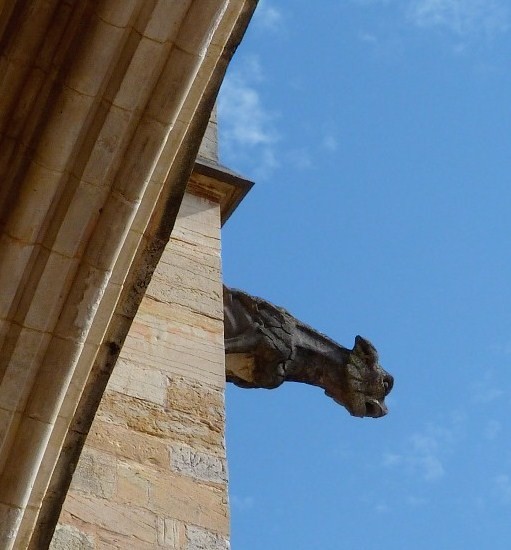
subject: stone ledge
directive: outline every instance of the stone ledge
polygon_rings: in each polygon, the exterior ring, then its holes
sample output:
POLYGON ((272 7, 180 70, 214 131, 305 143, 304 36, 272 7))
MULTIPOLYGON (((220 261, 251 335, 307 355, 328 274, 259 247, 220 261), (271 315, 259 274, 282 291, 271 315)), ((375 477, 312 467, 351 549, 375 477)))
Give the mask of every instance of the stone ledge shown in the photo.
POLYGON ((195 162, 194 169, 188 184, 187 191, 196 195, 204 197, 220 204, 221 212, 221 224, 224 225, 228 219, 248 193, 254 184, 254 183, 226 167, 202 157, 198 157, 195 162))

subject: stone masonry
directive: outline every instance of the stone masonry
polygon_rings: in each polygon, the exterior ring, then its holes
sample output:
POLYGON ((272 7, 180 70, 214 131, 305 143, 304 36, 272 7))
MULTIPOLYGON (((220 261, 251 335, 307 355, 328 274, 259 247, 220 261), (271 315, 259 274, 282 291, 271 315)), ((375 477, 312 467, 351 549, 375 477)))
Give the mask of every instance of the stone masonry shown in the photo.
POLYGON ((227 548, 228 520, 224 434, 224 383, 225 377, 223 335, 222 291, 220 265, 220 206, 215 202, 187 193, 184 198, 170 242, 157 268, 134 321, 95 418, 71 485, 51 548, 129 549, 170 548, 184 550, 227 548))
POLYGON ((156 268, 123 346, 93 422, 71 483, 51 545, 52 550, 170 548, 178 550, 228 549, 229 521, 224 431, 225 423, 224 393, 225 375, 224 326, 220 247, 220 228, 252 184, 218 164, 217 126, 214 108, 200 148, 199 158, 189 182, 168 244, 156 268))

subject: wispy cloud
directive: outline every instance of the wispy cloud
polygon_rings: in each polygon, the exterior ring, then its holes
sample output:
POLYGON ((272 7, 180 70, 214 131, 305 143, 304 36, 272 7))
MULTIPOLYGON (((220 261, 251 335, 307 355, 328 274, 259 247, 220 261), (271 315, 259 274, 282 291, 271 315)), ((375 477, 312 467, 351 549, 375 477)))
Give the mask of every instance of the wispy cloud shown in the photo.
MULTIPOLYGON (((440 30, 452 36, 457 42, 453 48, 454 53, 459 54, 464 53, 470 43, 479 38, 493 39, 511 30, 511 6, 508 0, 351 0, 351 2, 365 8, 392 10, 394 17, 389 20, 394 22, 393 29, 395 33, 399 27, 400 22, 405 21, 409 26, 426 30, 440 30)), ((366 30, 358 35, 360 40, 376 45, 381 42, 373 32, 366 30)), ((390 40, 387 31, 385 41, 390 40)))
POLYGON ((489 36, 505 32, 509 29, 509 7, 501 0, 414 0, 408 4, 407 15, 410 21, 422 28, 440 27, 460 36, 477 33, 483 33, 489 36))
POLYGON ((472 386, 473 401, 478 404, 489 404, 494 402, 503 397, 506 393, 499 378, 497 380, 493 370, 487 370, 481 378, 473 383, 472 386))
POLYGON ((282 14, 280 10, 265 0, 260 0, 257 8, 254 14, 254 24, 268 30, 274 31, 281 29, 283 22, 282 14))
POLYGON ((278 140, 278 134, 275 127, 275 114, 266 109, 261 98, 260 86, 264 79, 260 64, 256 56, 246 56, 242 68, 227 75, 224 81, 219 98, 219 116, 220 150, 221 154, 226 156, 228 163, 235 167, 242 165, 248 165, 248 169, 255 172, 250 176, 265 179, 277 165, 276 155, 274 151, 274 145, 278 140))
POLYGON ((460 437, 460 426, 463 421, 462 417, 452 418, 449 428, 436 425, 429 425, 422 431, 411 435, 407 440, 399 452, 386 452, 383 457, 383 465, 388 468, 398 468, 414 476, 419 476, 424 480, 430 482, 438 480, 446 474, 444 462, 447 456, 452 452, 454 444, 460 437))
POLYGON ((383 461, 383 465, 387 467, 403 467, 414 473, 418 473, 424 480, 429 481, 436 480, 444 476, 445 472, 442 462, 438 454, 439 450, 439 444, 436 438, 417 434, 410 438, 407 449, 401 453, 385 453, 383 461))

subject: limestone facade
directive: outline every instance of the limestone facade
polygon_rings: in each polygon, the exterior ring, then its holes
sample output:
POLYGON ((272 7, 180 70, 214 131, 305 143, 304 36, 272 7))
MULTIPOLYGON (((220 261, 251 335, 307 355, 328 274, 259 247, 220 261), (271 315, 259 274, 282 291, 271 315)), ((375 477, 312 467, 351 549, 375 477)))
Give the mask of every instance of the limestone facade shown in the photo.
POLYGON ((67 496, 51 548, 130 549, 170 548, 179 550, 228 548, 228 530, 227 477, 224 438, 224 388, 225 380, 221 273, 220 268, 220 206, 216 201, 186 193, 170 241, 156 269, 120 354, 88 436, 67 496))
POLYGON ((131 549, 166 548, 179 550, 228 549, 229 517, 224 429, 225 425, 224 391, 225 385, 225 365, 220 228, 253 184, 218 164, 215 115, 210 121, 168 244, 155 270, 110 378, 77 465, 50 547, 54 549, 131 549))

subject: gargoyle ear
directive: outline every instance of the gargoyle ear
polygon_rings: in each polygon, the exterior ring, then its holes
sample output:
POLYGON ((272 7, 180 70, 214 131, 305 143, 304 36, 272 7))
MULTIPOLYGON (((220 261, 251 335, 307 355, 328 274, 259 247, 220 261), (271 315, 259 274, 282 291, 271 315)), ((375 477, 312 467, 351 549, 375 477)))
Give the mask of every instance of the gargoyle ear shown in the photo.
POLYGON ((375 348, 372 343, 361 336, 357 335, 355 339, 355 344, 353 348, 353 352, 357 355, 371 368, 376 368, 378 364, 378 354, 375 348))

